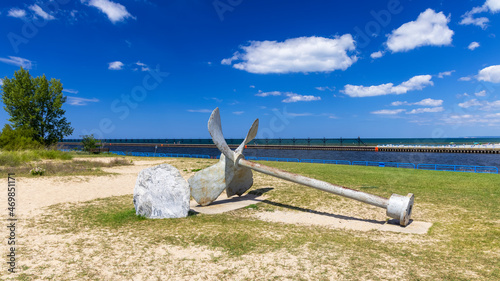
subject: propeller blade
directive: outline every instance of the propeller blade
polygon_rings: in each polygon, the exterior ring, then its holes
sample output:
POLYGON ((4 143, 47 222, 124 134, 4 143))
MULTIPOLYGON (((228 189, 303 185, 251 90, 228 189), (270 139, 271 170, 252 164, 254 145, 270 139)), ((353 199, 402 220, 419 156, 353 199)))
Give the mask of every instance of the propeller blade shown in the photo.
POLYGON ((209 132, 212 137, 214 143, 221 152, 229 159, 234 162, 234 154, 231 150, 227 144, 225 140, 222 132, 221 121, 220 117, 219 108, 216 108, 212 113, 208 122, 208 128, 209 132))

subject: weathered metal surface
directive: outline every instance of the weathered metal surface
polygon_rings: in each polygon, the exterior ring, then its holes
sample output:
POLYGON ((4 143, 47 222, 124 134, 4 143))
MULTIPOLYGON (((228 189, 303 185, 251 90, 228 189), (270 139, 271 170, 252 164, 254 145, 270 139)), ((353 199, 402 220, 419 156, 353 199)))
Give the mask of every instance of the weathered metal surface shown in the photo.
POLYGON ((246 192, 253 184, 253 174, 251 169, 244 167, 240 166, 236 167, 232 161, 226 161, 226 171, 229 169, 233 171, 234 175, 231 181, 227 184, 226 191, 227 197, 230 197, 236 195, 240 196, 246 192))
POLYGON ((340 186, 335 185, 330 183, 310 178, 271 167, 245 160, 239 160, 239 165, 250 168, 259 172, 283 179, 300 184, 315 188, 321 190, 339 195, 367 203, 382 208, 386 208, 389 200, 385 198, 355 190, 340 186))
MULTIPOLYGON (((228 184, 226 190, 227 197, 230 197, 236 195, 240 196, 250 189, 253 184, 253 175, 252 171, 248 168, 240 166, 230 161, 226 161, 226 169, 232 169, 234 173, 234 177, 228 184)), ((256 135, 258 130, 259 121, 257 118, 252 125, 246 136, 244 140, 240 145, 234 152, 236 156, 234 158, 236 161, 239 157, 243 157, 242 153, 247 143, 254 139, 256 135)))
POLYGON ((216 145, 222 153, 219 163, 198 172, 193 176, 189 180, 193 195, 192 196, 200 205, 205 206, 215 201, 225 188, 228 197, 236 195, 240 196, 246 192, 253 184, 253 175, 250 169, 240 166, 234 165, 234 159, 240 155, 246 144, 255 138, 258 130, 258 119, 254 121, 246 137, 234 153, 228 146, 224 138, 222 131, 219 111, 217 107, 212 113, 208 123, 209 131, 216 145))
POLYGON ((389 217, 399 220, 401 226, 407 226, 411 218, 411 215, 414 202, 414 195, 410 192, 407 196, 397 195, 399 194, 394 194, 390 197, 386 212, 389 217))
POLYGON ((386 209, 386 212, 389 217, 399 220, 401 226, 406 226, 410 222, 411 214, 414 201, 414 197, 411 193, 406 196, 394 194, 389 199, 355 190, 299 175, 245 160, 242 154, 245 145, 253 139, 257 133, 258 127, 258 118, 253 124, 242 144, 233 152, 228 146, 222 133, 221 123, 219 109, 216 108, 210 117, 208 124, 208 128, 214 142, 218 148, 223 154, 219 163, 199 172, 189 179, 189 184, 193 183, 192 192, 194 191, 197 195, 192 194, 196 201, 202 205, 208 205, 216 199, 225 187, 228 197, 236 194, 241 195, 252 186, 253 182, 252 173, 250 169, 273 176, 356 200, 379 207, 386 209))
POLYGON ((243 150, 248 143, 254 139, 258 131, 259 119, 256 119, 252 125, 244 140, 240 145, 235 151, 237 153, 243 153, 243 150))
POLYGON ((218 197, 227 187, 226 182, 230 182, 232 180, 233 174, 230 170, 226 170, 225 156, 221 155, 220 161, 216 164, 195 173, 188 181, 192 196, 198 204, 205 206, 215 201, 218 197))
POLYGON ((212 113, 209 119, 208 124, 208 128, 209 132, 211 135, 214 143, 221 152, 229 159, 234 162, 234 157, 233 153, 227 144, 223 135, 222 130, 220 117, 219 110, 217 107, 212 113))

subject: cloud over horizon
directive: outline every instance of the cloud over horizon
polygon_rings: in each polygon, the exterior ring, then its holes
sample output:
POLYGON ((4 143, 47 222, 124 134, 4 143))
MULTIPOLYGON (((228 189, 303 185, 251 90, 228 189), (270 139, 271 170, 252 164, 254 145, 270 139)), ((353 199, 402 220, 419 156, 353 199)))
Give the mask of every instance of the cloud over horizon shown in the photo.
POLYGON ((99 102, 99 99, 95 98, 89 99, 78 97, 68 96, 67 99, 68 104, 71 105, 78 106, 82 106, 87 105, 92 102, 99 102))
POLYGON ((487 12, 489 11, 494 14, 500 11, 500 0, 487 0, 482 6, 475 7, 468 11, 463 15, 462 14, 462 19, 459 24, 464 25, 475 25, 481 27, 482 29, 486 29, 489 22, 489 20, 486 16, 475 18, 474 15, 477 14, 487 12))
POLYGON ((313 101, 321 100, 321 97, 310 95, 302 95, 291 92, 283 92, 277 91, 265 92, 259 91, 255 96, 263 97, 274 96, 283 96, 281 95, 288 97, 281 102, 285 103, 292 103, 302 101, 306 102, 313 101))
POLYGON ((8 13, 8 16, 11 17, 18 18, 22 19, 26 17, 26 11, 23 9, 15 8, 11 8, 8 13))
POLYGON ((371 97, 392 94, 404 94, 410 91, 417 90, 421 90, 429 85, 433 85, 433 82, 431 81, 432 75, 419 75, 411 78, 407 81, 403 82, 395 87, 393 83, 389 83, 373 86, 360 86, 347 84, 341 92, 351 97, 371 97))
POLYGON ((81 0, 82 3, 96 8, 105 14, 108 18, 113 24, 124 21, 128 18, 137 19, 127 11, 126 7, 118 3, 113 2, 109 0, 81 0))
POLYGON ((282 42, 272 41, 251 41, 249 46, 241 46, 242 53, 236 52, 231 58, 223 59, 220 64, 229 65, 236 61, 232 66, 237 69, 257 74, 284 73, 289 73, 330 72, 336 70, 345 70, 358 60, 354 53, 355 49, 355 42, 351 34, 346 34, 334 39, 314 36, 310 37, 303 37, 288 39, 282 42))
POLYGON ((30 6, 29 7, 30 11, 31 10, 37 15, 46 20, 54 20, 55 18, 55 17, 49 14, 42 9, 39 5, 35 4, 30 6))
POLYGON ((0 62, 1 62, 17 66, 22 67, 26 69, 31 69, 32 67, 32 61, 29 60, 24 58, 12 56, 8 56, 8 58, 4 58, 0 57, 0 62))
POLYGON ((389 50, 390 50, 394 53, 408 51, 423 46, 441 46, 450 45, 452 41, 453 31, 449 29, 448 24, 450 20, 441 12, 437 13, 433 10, 429 8, 418 16, 417 20, 406 23, 401 26, 390 34, 386 43, 389 50))
POLYGON ((116 61, 108 63, 108 69, 113 70, 122 70, 124 66, 124 64, 120 61, 116 61))
POLYGON ((486 67, 479 71, 477 78, 477 80, 482 81, 484 81, 496 83, 500 83, 500 65, 491 65, 493 66, 486 67))

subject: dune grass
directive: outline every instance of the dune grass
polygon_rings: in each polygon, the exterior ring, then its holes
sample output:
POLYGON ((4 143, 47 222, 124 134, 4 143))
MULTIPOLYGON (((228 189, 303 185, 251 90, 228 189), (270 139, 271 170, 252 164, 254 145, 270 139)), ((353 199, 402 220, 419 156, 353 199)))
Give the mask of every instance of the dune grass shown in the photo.
MULTIPOLYGON (((412 192, 416 197, 414 220, 433 222, 433 226, 427 235, 414 235, 373 231, 361 232, 312 226, 280 224, 257 220, 252 214, 272 211, 286 206, 301 210, 315 210, 325 208, 342 208, 345 202, 337 196, 293 184, 283 183, 267 176, 260 177, 255 183, 253 189, 258 192, 266 188, 267 201, 239 210, 217 215, 207 215, 191 213, 188 217, 179 219, 151 220, 136 216, 131 196, 111 197, 78 204, 65 204, 52 207, 51 211, 37 221, 37 225, 44 229, 57 229, 53 233, 68 235, 89 232, 122 237, 126 240, 140 239, 141 251, 147 251, 163 245, 186 247, 204 247, 223 252, 222 256, 213 259, 207 263, 218 264, 247 257, 258 259, 267 255, 286 252, 286 258, 293 257, 305 266, 304 273, 286 277, 293 280, 333 278, 329 271, 334 270, 341 279, 368 280, 500 280, 500 175, 459 173, 370 167, 293 163, 263 162, 264 164, 379 195, 389 197, 392 193, 405 194, 412 192)), ((232 279, 239 276, 237 269, 221 272, 223 279, 232 279)), ((194 159, 183 159, 197 165, 194 159)), ((277 280, 284 277, 276 274, 277 280)))
POLYGON ((0 166, 16 167, 34 161, 39 161, 45 159, 71 160, 74 156, 70 153, 51 149, 35 149, 37 150, 14 151, 0 151, 0 166))
POLYGON ((6 177, 8 173, 13 173, 17 176, 26 177, 31 177, 30 171, 36 167, 44 169, 44 176, 88 175, 102 175, 109 174, 100 169, 104 167, 110 167, 126 165, 132 164, 128 158, 126 161, 124 157, 116 158, 106 162, 78 160, 74 160, 74 156, 81 158, 79 153, 73 152, 65 152, 53 149, 35 149, 37 150, 13 151, 0 151, 0 176, 6 177))

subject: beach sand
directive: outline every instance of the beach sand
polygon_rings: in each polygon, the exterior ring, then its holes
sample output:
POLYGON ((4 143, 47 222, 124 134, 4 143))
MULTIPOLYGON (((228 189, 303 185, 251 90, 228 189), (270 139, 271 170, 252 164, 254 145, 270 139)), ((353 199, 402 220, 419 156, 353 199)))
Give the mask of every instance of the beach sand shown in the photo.
MULTIPOLYGON (((163 163, 168 163, 177 167, 186 179, 193 174, 192 170, 201 166, 194 160, 163 159, 159 160, 135 160, 133 165, 102 169, 113 174, 100 176, 75 176, 28 178, 16 178, 18 226, 16 230, 19 250, 17 268, 21 272, 11 276, 4 269, 0 274, 0 280, 10 280, 22 273, 26 278, 60 280, 217 280, 228 278, 234 280, 277 279, 338 279, 349 265, 349 260, 341 253, 331 252, 331 258, 337 262, 324 265, 315 263, 315 254, 308 249, 306 245, 295 253, 279 250, 262 253, 253 253, 234 257, 214 248, 195 245, 183 247, 161 243, 151 246, 143 238, 105 229, 63 233, 50 229, 51 222, 62 218, 53 217, 47 207, 62 203, 78 203, 100 198, 133 194, 137 175, 142 169, 163 163)), ((274 213, 252 214, 248 217, 284 223, 313 224, 318 218, 310 218, 315 214, 296 216, 279 211, 274 213)), ((369 207, 356 215, 368 218, 375 218, 376 226, 385 220, 385 215, 377 209, 369 207)), ((262 188, 282 183, 282 180, 272 180, 267 176, 256 174, 255 179, 262 188)), ((357 212, 353 209, 359 207, 360 203, 345 201, 351 203, 343 214, 348 220, 357 212)), ((399 279, 398 271, 391 272, 382 269, 385 278, 399 279)), ((0 199, 0 206, 7 206, 6 193, 2 192, 0 199)), ((110 158, 92 158, 91 161, 110 161, 110 158)), ((357 220, 356 230, 363 230, 359 223, 363 220, 357 220)), ((328 212, 333 210, 319 208, 321 212, 328 212)), ((3 246, 2 255, 7 255, 3 246)), ((321 219, 318 224, 325 226, 321 219)), ((7 208, 2 208, 5 214, 7 208)))

